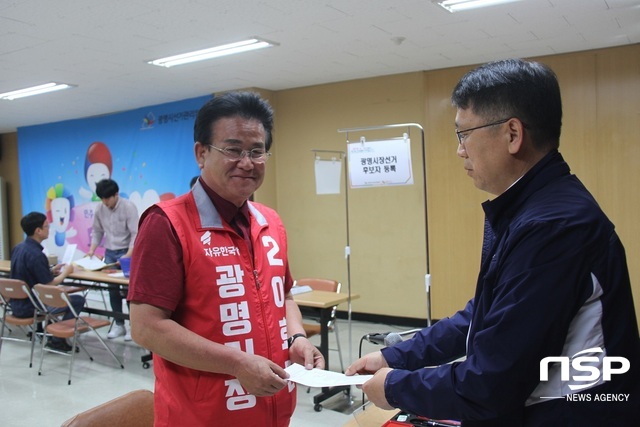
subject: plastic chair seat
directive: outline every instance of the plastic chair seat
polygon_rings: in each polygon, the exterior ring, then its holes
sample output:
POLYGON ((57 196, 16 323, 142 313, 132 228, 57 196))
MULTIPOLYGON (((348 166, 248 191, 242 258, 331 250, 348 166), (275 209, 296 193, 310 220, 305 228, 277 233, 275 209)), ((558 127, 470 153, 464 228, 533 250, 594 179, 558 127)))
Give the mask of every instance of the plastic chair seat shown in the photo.
POLYGON ((92 328, 96 329, 110 325, 111 321, 104 319, 100 319, 87 316, 81 316, 80 318, 83 322, 79 322, 77 328, 76 327, 76 319, 70 319, 47 325, 46 331, 52 335, 61 338, 72 338, 75 334, 77 330, 78 334, 89 332, 92 328))

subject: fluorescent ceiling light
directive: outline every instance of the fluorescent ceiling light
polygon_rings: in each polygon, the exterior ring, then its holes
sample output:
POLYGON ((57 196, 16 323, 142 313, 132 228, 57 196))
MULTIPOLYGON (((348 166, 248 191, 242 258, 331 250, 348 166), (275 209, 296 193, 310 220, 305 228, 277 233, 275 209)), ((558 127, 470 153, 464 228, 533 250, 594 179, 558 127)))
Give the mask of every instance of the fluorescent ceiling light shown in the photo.
POLYGON ((45 84, 27 88, 4 93, 0 93, 0 99, 11 100, 30 96, 37 95, 69 88, 76 87, 73 85, 68 84, 51 82, 45 84))
POLYGON ((491 6, 504 3, 519 1, 520 0, 437 0, 436 3, 447 10, 451 12, 456 12, 471 9, 484 7, 491 6))
POLYGON ((278 44, 254 38, 250 39, 218 46, 178 55, 147 61, 149 64, 166 67, 170 67, 219 57, 273 46, 278 44))

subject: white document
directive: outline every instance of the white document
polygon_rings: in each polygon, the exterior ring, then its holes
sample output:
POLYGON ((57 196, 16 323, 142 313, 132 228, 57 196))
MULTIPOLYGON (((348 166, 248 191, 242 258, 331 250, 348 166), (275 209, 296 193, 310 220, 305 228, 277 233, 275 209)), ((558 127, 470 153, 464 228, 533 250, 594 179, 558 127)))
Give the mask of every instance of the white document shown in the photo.
POLYGON ((332 160, 324 160, 316 159, 315 164, 316 194, 320 195, 329 194, 340 194, 340 185, 342 165, 342 160, 333 158, 332 160))
POLYGON ((77 246, 77 244, 69 244, 66 248, 62 260, 62 264, 63 264, 67 265, 72 263, 76 250, 77 246))
POLYGON ((290 375, 289 380, 308 387, 327 387, 347 385, 361 385, 373 377, 373 375, 361 375, 347 376, 341 373, 315 368, 308 370, 299 364, 293 364, 285 369, 290 375))
POLYGON ((313 291, 313 290, 310 286, 306 285, 301 285, 303 286, 295 286, 291 288, 291 294, 295 296, 296 295, 313 291))
POLYGON ((102 260, 95 256, 90 257, 86 257, 78 259, 74 263, 79 266, 86 270, 93 271, 99 270, 103 268, 107 265, 102 260))

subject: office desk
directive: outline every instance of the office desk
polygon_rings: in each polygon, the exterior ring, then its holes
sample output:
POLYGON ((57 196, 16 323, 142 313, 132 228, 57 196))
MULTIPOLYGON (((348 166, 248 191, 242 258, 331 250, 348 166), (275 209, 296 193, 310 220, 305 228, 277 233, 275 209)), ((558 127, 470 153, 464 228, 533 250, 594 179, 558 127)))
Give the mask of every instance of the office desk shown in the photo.
MULTIPOLYGON (((320 337, 320 344, 319 349, 325 359, 325 369, 329 369, 329 364, 328 323, 330 319, 332 308, 335 306, 348 301, 349 297, 348 293, 339 293, 324 291, 317 291, 313 291, 294 295, 294 299, 300 308, 303 314, 307 313, 319 317, 321 330, 320 337)), ((339 393, 343 392, 348 395, 350 392, 350 386, 339 386, 337 387, 328 387, 322 388, 322 392, 314 396, 314 410, 319 412, 322 408, 321 403, 331 397, 339 393)), ((356 294, 351 294, 351 300, 356 299, 360 296, 356 294)))
MULTIPOLYGON (((294 300, 298 305, 303 313, 311 314, 320 318, 321 334, 320 332, 321 343, 319 348, 325 359, 327 370, 329 366, 328 335, 328 323, 330 319, 332 308, 335 306, 348 301, 349 296, 345 293, 339 293, 324 291, 317 291, 313 291, 294 295, 294 300)), ((360 296, 352 294, 351 298, 355 299, 360 296)))
MULTIPOLYGON (((70 274, 62 285, 67 292, 77 292, 86 288, 98 288, 107 289, 116 286, 128 286, 129 280, 123 277, 111 277, 108 273, 100 271, 87 271, 76 268, 74 272, 70 274)), ((128 320, 129 316, 125 313, 115 313, 110 310, 106 310, 89 307, 85 307, 83 311, 89 313, 97 314, 119 319, 128 320)), ((0 260, 0 276, 10 277, 10 260, 0 260)))
MULTIPOLYGON (((121 286, 128 286, 129 282, 129 279, 124 277, 116 277, 110 276, 108 272, 100 271, 91 271, 80 269, 76 267, 75 271, 69 275, 64 283, 70 283, 74 285, 83 286, 98 289, 103 289, 118 288, 121 286)), ((111 310, 101 309, 90 307, 85 307, 84 311, 88 313, 96 314, 118 319, 123 320, 128 320, 130 316, 126 313, 116 313, 111 310)))
POLYGON ((9 276, 10 272, 10 260, 0 260, 0 276, 7 277, 9 276))
MULTIPOLYGON (((68 281, 79 281, 90 282, 94 285, 83 283, 85 285, 96 287, 110 287, 122 285, 127 287, 129 283, 129 279, 124 277, 114 277, 109 275, 109 273, 101 271, 89 271, 76 268, 76 270, 67 277, 68 281)), ((0 260, 0 274, 7 276, 10 274, 10 260, 0 260)))

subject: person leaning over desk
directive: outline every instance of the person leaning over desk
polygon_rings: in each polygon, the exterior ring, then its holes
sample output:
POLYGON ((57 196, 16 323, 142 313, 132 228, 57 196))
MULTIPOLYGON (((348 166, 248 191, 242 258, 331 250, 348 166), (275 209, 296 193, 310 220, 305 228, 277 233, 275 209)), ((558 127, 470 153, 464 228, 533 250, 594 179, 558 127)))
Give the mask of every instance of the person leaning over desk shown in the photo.
POLYGON ((132 334, 135 341, 154 354, 155 390, 155 425, 284 427, 288 425, 296 403, 296 390, 283 368, 291 361, 311 367, 324 368, 324 360, 319 350, 305 338, 299 309, 290 292, 293 282, 289 269, 286 233, 278 214, 268 207, 247 200, 262 184, 272 141, 273 113, 269 104, 256 94, 248 92, 231 92, 213 98, 199 110, 194 124, 195 156, 202 173, 191 191, 175 199, 152 206, 141 217, 140 229, 133 254, 129 294, 132 334))
MULTIPOLYGON (((59 285, 75 270, 72 264, 59 264, 51 268, 46 255, 43 252, 42 242, 48 238, 50 227, 45 214, 38 212, 30 212, 21 219, 21 227, 27 236, 25 240, 14 247, 10 256, 10 275, 12 279, 22 280, 32 289, 36 284, 59 285)), ((12 298, 9 302, 13 316, 21 318, 33 317, 35 309, 29 298, 19 299, 12 298)), ((50 337, 47 343, 47 347, 58 351, 69 352, 72 348, 64 338, 50 337)), ((77 314, 84 308, 85 297, 78 295, 69 295, 70 302, 77 314)), ((75 317, 69 308, 57 308, 50 312, 55 313, 63 313, 63 320, 71 319, 75 317)))
MULTIPOLYGON (((91 238, 92 240, 87 256, 92 257, 105 234, 105 252, 104 263, 109 264, 118 262, 120 258, 131 256, 138 229, 138 212, 136 207, 130 200, 120 197, 118 183, 111 179, 103 179, 96 184, 96 194, 102 202, 95 209, 91 238)), ((107 335, 107 338, 112 339, 124 335, 124 341, 131 341, 131 335, 126 329, 124 319, 116 318, 115 323, 107 335)), ((109 287, 110 304, 113 312, 118 313, 123 313, 123 298, 120 287, 109 287)))
POLYGON ((554 71, 539 63, 513 59, 486 64, 464 75, 451 95, 456 114, 457 153, 476 187, 497 197, 482 204, 486 219, 480 271, 474 298, 460 311, 419 332, 412 339, 364 356, 349 366, 345 374, 376 373, 362 388, 370 400, 380 408, 399 408, 413 414, 434 418, 462 420, 462 426, 638 426, 640 389, 640 343, 624 249, 610 221, 558 152, 562 113, 560 89, 554 71), (569 364, 574 356, 591 358, 586 368, 569 364), (601 374, 609 364, 607 357, 616 359, 610 380, 601 374), (546 357, 554 357, 546 381, 540 373, 548 367, 546 357), (623 358, 629 362, 625 373, 623 358))

